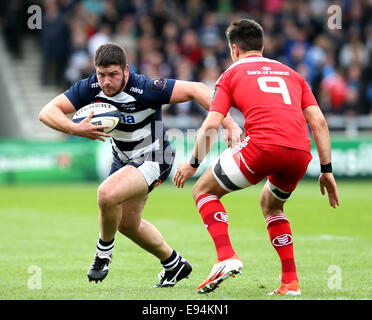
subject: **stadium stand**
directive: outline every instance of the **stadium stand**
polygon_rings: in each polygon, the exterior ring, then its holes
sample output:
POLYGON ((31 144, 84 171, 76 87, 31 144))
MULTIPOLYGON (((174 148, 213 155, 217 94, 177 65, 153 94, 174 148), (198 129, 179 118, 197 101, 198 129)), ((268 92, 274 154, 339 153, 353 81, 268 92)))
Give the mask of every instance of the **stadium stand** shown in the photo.
MULTIPOLYGON (((248 1, 230 0, 208 1, 190 0, 62 0, 27 1, 15 0, 0 3, 0 17, 3 38, 13 63, 11 67, 23 92, 31 117, 35 119, 33 134, 39 136, 50 136, 51 132, 39 125, 35 114, 51 97, 67 88, 74 82, 93 72, 92 58, 95 48, 102 43, 112 40, 121 44, 127 49, 132 70, 154 77, 174 77, 179 79, 201 81, 212 87, 221 72, 227 68, 231 62, 224 34, 225 27, 236 17, 253 18, 263 25, 265 32, 265 56, 284 62, 302 74, 311 86, 328 120, 330 128, 352 136, 372 130, 372 20, 372 2, 367 0, 342 0, 338 1, 316 0, 256 0, 248 1), (41 5, 43 14, 41 30, 28 30, 27 25, 27 8, 32 4, 41 5), (342 11, 342 29, 330 29, 327 24, 327 8, 331 5, 338 5, 342 11)), ((165 107, 164 118, 168 126, 184 129, 198 127, 205 114, 201 107, 192 102, 165 107)))

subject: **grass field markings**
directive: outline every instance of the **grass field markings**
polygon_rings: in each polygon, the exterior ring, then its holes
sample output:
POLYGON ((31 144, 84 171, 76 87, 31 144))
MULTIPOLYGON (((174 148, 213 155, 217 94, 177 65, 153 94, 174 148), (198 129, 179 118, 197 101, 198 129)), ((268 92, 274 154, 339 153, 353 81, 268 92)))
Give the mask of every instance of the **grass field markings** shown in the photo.
POLYGON ((5 207, 1 207, 0 210, 0 215, 3 214, 22 214, 27 213, 28 215, 39 214, 45 215, 46 214, 53 214, 61 216, 72 215, 82 215, 80 214, 87 215, 92 214, 92 216, 96 217, 95 215, 98 211, 98 209, 94 208, 94 210, 88 210, 80 211, 82 210, 77 211, 76 209, 68 209, 64 208, 60 209, 55 208, 51 212, 51 207, 46 206, 45 208, 40 208, 36 209, 32 208, 28 208, 24 206, 17 207, 13 206, 7 206, 5 207))
POLYGON ((44 212, 45 211, 38 209, 40 210, 26 208, 24 207, 15 207, 11 206, 13 207, 1 208, 0 209, 0 215, 3 214, 22 214, 26 213, 31 215, 32 214, 39 214, 44 212))
POLYGON ((294 235, 294 237, 298 240, 316 240, 335 241, 354 241, 361 240, 361 239, 357 237, 343 236, 332 235, 326 234, 321 234, 317 235, 313 234, 315 235, 294 235))
POLYGON ((348 241, 352 241, 359 240, 361 239, 357 237, 343 236, 338 236, 325 234, 321 234, 320 237, 321 240, 332 240, 348 241))
MULTIPOLYGON (((194 270, 189 280, 170 290, 154 291, 150 290, 161 267, 156 260, 120 235, 117 244, 116 256, 111 275, 111 281, 101 284, 100 288, 87 285, 86 272, 93 256, 97 234, 97 213, 94 205, 95 185, 83 195, 76 187, 67 192, 67 201, 56 204, 60 199, 54 196, 45 200, 45 193, 50 191, 50 186, 43 188, 20 188, 11 192, 3 188, 0 213, 4 248, 0 257, 1 270, 7 270, 7 276, 1 276, 0 297, 10 299, 132 299, 206 299, 195 294, 195 288, 207 275, 215 257, 214 248, 190 197, 183 192, 168 190, 166 186, 151 198, 144 217, 160 229, 167 241, 193 264, 194 270), (42 290, 29 290, 26 283, 32 274, 26 272, 31 265, 42 267, 42 290), (165 209, 163 199, 169 197, 168 191, 172 191, 172 207, 182 206, 179 211, 165 209), (65 258, 70 267, 59 263, 60 257, 65 258)), ((371 222, 367 204, 371 188, 365 183, 363 187, 356 184, 342 191, 349 196, 336 211, 330 211, 323 205, 314 206, 314 195, 300 196, 300 191, 308 192, 307 188, 298 189, 297 197, 288 205, 288 216, 293 217, 294 237, 298 242, 295 251, 298 257, 299 274, 303 295, 300 299, 372 299, 372 272, 368 266, 372 256, 370 228, 371 222), (327 285, 330 277, 336 275, 335 270, 327 274, 329 266, 342 266, 342 290, 330 290, 327 285), (360 206, 353 211, 348 210, 354 207, 351 201, 360 206), (305 209, 311 218, 301 215, 305 209), (350 196, 352 190, 357 196, 350 196)), ((219 293, 207 299, 267 299, 266 292, 276 288, 279 263, 271 248, 264 225, 259 220, 258 207, 244 207, 248 214, 242 219, 241 205, 236 204, 243 194, 234 195, 226 199, 226 206, 231 208, 231 238, 234 246, 243 256, 245 268, 237 286, 233 281, 224 285, 219 293), (268 289, 258 288, 262 285, 268 289), (233 223, 239 220, 239 225, 233 223)), ((244 195, 245 202, 258 202, 250 189, 244 195)), ((60 188, 61 193, 66 188, 60 188)))

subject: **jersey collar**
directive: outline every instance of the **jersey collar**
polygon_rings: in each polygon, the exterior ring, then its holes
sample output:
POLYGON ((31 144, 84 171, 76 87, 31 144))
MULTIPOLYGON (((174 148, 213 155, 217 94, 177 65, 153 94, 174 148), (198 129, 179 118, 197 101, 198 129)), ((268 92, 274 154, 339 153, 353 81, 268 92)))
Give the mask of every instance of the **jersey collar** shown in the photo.
POLYGON ((263 56, 258 54, 253 54, 249 55, 241 59, 253 58, 254 57, 258 57, 263 58, 263 56))

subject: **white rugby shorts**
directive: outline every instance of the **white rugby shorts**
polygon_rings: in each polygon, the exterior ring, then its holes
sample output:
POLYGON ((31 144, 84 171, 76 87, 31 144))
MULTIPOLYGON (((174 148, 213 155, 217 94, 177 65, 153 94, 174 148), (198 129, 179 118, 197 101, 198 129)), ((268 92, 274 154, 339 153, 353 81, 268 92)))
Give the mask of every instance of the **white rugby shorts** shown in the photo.
POLYGON ((248 187, 252 185, 243 174, 233 158, 231 148, 226 149, 214 163, 212 167, 212 171, 215 178, 221 187, 225 190, 229 192, 234 191, 248 187))

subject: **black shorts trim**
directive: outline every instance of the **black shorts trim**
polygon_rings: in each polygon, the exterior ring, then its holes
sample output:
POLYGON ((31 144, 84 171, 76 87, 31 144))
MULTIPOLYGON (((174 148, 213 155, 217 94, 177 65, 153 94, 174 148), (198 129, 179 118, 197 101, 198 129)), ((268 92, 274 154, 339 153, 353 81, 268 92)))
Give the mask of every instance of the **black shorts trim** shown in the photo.
POLYGON ((220 163, 220 159, 219 158, 213 169, 216 175, 227 188, 233 191, 239 190, 242 189, 231 181, 222 168, 220 163))
POLYGON ((273 188, 271 191, 279 198, 283 200, 283 201, 288 200, 292 193, 293 192, 283 192, 276 188, 273 188))

